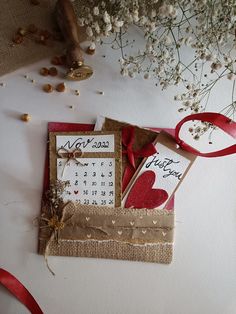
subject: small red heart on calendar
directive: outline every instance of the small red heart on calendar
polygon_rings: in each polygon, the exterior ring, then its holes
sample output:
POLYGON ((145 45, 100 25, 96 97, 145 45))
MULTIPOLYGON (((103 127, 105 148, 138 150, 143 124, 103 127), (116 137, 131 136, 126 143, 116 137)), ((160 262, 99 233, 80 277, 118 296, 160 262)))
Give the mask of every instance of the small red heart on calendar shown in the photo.
POLYGON ((165 190, 161 189, 153 189, 152 187, 156 180, 156 176, 154 172, 152 171, 146 171, 138 177, 138 178, 135 182, 129 193, 125 203, 125 208, 131 208, 129 207, 152 209, 157 207, 164 203, 168 198, 168 194, 165 190))
POLYGON ((77 190, 73 192, 75 193, 73 194, 78 194, 79 191, 77 190))

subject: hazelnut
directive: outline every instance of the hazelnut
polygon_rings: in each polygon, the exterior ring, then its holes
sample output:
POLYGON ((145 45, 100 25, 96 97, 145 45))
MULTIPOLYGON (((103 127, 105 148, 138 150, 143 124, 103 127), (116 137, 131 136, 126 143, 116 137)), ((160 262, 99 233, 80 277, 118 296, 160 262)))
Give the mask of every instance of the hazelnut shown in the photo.
POLYGON ((31 120, 31 116, 28 114, 22 114, 21 116, 21 120, 25 122, 29 122, 31 120))
POLYGON ((21 36, 25 36, 27 32, 26 29, 20 27, 17 32, 17 34, 21 36))
POLYGON ((59 92, 64 92, 66 88, 64 83, 60 83, 56 86, 56 90, 59 92))
POLYGON ((49 70, 45 67, 44 67, 40 69, 40 75, 44 76, 48 76, 49 74, 49 70))
POLYGON ((16 44, 21 44, 23 41, 23 36, 18 34, 17 34, 13 37, 12 41, 16 44))
POLYGON ((95 49, 94 49, 90 47, 88 47, 86 51, 87 54, 92 55, 95 53, 95 49))
POLYGON ((52 76, 57 76, 58 73, 57 68, 53 67, 50 67, 49 70, 49 75, 52 76))
POLYGON ((35 33, 39 30, 37 28, 34 24, 30 24, 28 27, 28 31, 31 33, 35 33))
POLYGON ((44 92, 49 93, 53 92, 53 88, 51 84, 47 84, 43 85, 43 88, 44 92))
POLYGON ((62 57, 58 56, 54 56, 51 60, 51 63, 54 65, 63 65, 63 62, 62 57))

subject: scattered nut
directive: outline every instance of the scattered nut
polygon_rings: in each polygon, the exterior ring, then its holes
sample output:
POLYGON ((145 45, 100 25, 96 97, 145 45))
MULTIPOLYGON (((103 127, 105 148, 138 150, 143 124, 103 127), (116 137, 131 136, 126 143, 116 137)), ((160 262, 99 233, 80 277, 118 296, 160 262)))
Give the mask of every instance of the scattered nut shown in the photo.
POLYGON ((2 83, 1 81, 0 85, 1 87, 5 87, 6 85, 6 83, 2 83))
POLYGON ((56 86, 56 90, 59 92, 64 92, 66 88, 66 87, 64 83, 60 83, 56 86))
POLYGON ((40 69, 40 75, 44 76, 48 76, 49 74, 49 70, 45 67, 44 67, 40 69))
POLYGON ((75 93, 78 97, 80 94, 79 90, 75 90, 75 93))
POLYGON ((87 54, 91 55, 95 54, 95 49, 93 49, 90 47, 88 47, 86 51, 87 54))
POLYGON ((21 120, 25 122, 29 122, 31 120, 31 116, 28 114, 22 114, 21 116, 21 120))
POLYGON ((15 44, 21 44, 23 41, 23 37, 24 36, 18 34, 14 35, 14 36, 12 40, 15 44))
POLYGON ((69 105, 69 109, 72 109, 73 111, 74 107, 73 105, 69 105))
POLYGON ((49 93, 53 92, 53 88, 51 84, 47 84, 43 85, 43 88, 44 92, 49 93))
POLYGON ((31 79, 31 83, 35 83, 36 81, 33 79, 31 79))
POLYGON ((24 75, 24 78, 27 79, 29 78, 28 75, 24 75))
POLYGON ((19 28, 17 32, 18 35, 25 36, 27 33, 26 29, 23 28, 19 28))
POLYGON ((28 31, 33 34, 34 33, 35 33, 39 30, 37 28, 34 24, 30 24, 28 27, 28 31))
POLYGON ((59 56, 55 56, 51 59, 51 63, 54 65, 63 65, 62 59, 63 58, 59 56))
POLYGON ((57 76, 58 74, 58 72, 56 68, 54 67, 50 67, 49 70, 49 75, 52 76, 57 76))
POLYGON ((98 91, 98 94, 103 95, 104 95, 104 92, 102 91, 98 91))

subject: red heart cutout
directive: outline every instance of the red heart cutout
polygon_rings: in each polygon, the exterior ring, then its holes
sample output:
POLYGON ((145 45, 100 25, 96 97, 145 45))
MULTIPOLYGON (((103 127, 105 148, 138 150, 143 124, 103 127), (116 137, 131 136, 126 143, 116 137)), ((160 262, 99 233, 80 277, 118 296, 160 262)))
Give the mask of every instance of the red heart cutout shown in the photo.
POLYGON ((165 202, 168 198, 168 194, 165 190, 161 189, 153 189, 152 187, 155 181, 156 177, 155 173, 154 172, 149 170, 140 175, 134 184, 129 193, 125 203, 125 208, 129 208, 131 207, 138 208, 142 208, 153 209, 159 206, 165 202))
POLYGON ((74 191, 74 194, 78 194, 79 191, 77 190, 78 191, 74 191))

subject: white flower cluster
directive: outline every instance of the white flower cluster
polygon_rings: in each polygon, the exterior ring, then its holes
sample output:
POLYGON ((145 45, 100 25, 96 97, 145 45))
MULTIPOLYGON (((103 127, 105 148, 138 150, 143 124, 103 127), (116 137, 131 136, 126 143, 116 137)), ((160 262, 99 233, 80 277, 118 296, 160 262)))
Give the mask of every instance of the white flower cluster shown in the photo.
MULTIPOLYGON (((236 76, 234 52, 235 48, 236 26, 236 0, 164 0, 108 0, 104 1, 94 0, 74 0, 77 7, 79 25, 84 26, 87 34, 92 42, 102 42, 105 37, 114 36, 113 47, 115 43, 121 50, 120 66, 122 75, 133 77, 142 73, 145 79, 152 77, 156 78, 164 90, 170 85, 183 83, 186 88, 186 93, 176 96, 175 99, 182 101, 183 105, 180 111, 190 110, 196 112, 204 110, 203 101, 209 98, 210 91, 220 79, 225 77, 234 82, 236 76), (129 56, 123 52, 128 43, 122 39, 131 25, 141 29, 146 43, 145 47, 137 47, 137 53, 129 56), (183 60, 183 49, 192 49, 192 60, 187 65, 183 60), (210 70, 210 76, 206 74, 210 70)), ((129 43, 135 42, 130 38, 129 43)))

